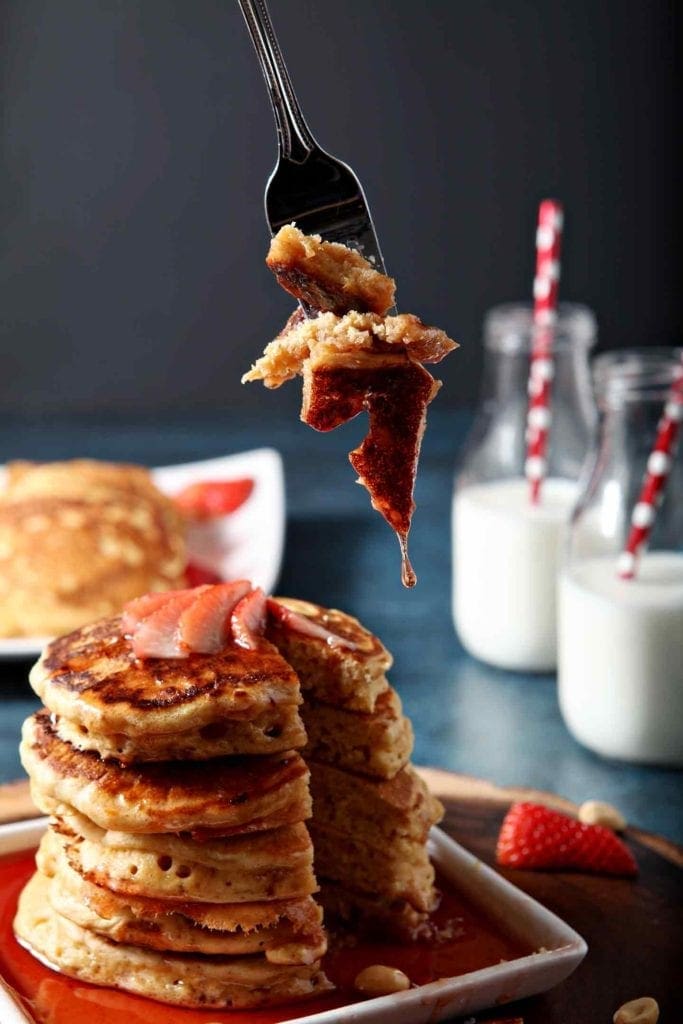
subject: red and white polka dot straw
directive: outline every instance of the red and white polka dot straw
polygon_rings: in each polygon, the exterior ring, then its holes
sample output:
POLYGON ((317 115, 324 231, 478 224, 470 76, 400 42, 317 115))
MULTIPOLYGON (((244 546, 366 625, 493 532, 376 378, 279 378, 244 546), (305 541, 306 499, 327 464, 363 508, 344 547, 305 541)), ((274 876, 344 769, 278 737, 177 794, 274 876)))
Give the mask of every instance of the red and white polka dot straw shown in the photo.
POLYGON ((654 523, 657 508, 662 499, 675 453, 683 415, 683 356, 659 423, 655 443, 649 458, 639 497, 631 515, 631 525, 625 548, 618 560, 617 573, 623 579, 632 579, 636 573, 638 558, 647 542, 654 523))
POLYGON ((547 199, 540 202, 536 238, 536 270, 534 285, 533 339, 528 390, 529 400, 527 419, 527 444, 525 473, 530 485, 530 499, 535 505, 540 501, 541 485, 547 471, 547 454, 549 430, 551 421, 551 395, 554 372, 553 355, 553 344, 557 313, 563 216, 562 206, 558 201, 547 199))

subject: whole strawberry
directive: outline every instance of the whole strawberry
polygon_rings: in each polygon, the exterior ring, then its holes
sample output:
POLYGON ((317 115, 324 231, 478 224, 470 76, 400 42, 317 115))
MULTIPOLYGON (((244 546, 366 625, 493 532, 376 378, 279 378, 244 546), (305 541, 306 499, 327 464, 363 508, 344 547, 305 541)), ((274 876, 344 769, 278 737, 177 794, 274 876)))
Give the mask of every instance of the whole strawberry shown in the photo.
POLYGON ((524 802, 513 804, 504 819, 498 840, 496 853, 498 864, 508 867, 536 869, 575 869, 598 873, 633 876, 637 874, 637 864, 629 849, 613 832, 602 826, 585 824, 542 805, 524 802))

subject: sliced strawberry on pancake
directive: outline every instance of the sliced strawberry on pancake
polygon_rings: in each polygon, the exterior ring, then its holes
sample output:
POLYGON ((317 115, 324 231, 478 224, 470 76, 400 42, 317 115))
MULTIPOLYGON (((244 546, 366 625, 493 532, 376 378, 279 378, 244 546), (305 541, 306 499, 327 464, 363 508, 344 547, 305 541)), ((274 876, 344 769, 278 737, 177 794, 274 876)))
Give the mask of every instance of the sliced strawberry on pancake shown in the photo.
POLYGON ((141 621, 159 609, 171 599, 185 593, 185 590, 173 590, 175 591, 155 592, 146 594, 127 602, 124 606, 122 617, 122 633, 131 635, 141 621))
POLYGON ((266 621, 266 596, 261 588, 256 588, 249 594, 241 599, 232 612, 231 623, 232 632, 235 642, 240 646, 246 649, 254 650, 259 646, 259 642, 264 633, 266 621))
POLYGON ((352 649, 358 649, 356 643, 330 631, 320 624, 282 604, 273 598, 268 598, 267 603, 267 610, 279 623, 289 630, 322 640, 331 646, 342 646, 352 649))
POLYGON ((182 613, 179 624, 179 634, 181 642, 191 651, 201 653, 215 653, 222 649, 231 638, 231 615, 235 607, 251 589, 251 584, 246 580, 241 580, 203 588, 197 599, 182 613))
POLYGON ((198 588, 176 592, 166 596, 167 600, 136 624, 131 632, 133 650, 137 657, 178 658, 187 657, 188 647, 180 640, 179 621, 183 612, 200 597, 205 588, 198 588))

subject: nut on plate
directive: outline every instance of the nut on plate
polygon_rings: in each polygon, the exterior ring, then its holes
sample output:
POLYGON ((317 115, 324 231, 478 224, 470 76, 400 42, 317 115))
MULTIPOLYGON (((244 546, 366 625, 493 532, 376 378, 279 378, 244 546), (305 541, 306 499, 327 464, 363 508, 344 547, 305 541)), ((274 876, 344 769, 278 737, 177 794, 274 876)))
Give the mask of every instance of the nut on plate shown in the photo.
POLYGON ((360 971, 354 980, 354 987, 368 997, 377 997, 407 990, 410 986, 410 980, 406 974, 397 968, 377 964, 369 966, 360 971))
POLYGON ((659 1007, 655 999, 648 997, 642 997, 624 1003, 616 1012, 613 1017, 613 1024, 656 1024, 659 1018, 659 1007))
POLYGON ((588 800, 579 807, 578 818, 582 823, 600 825, 616 832, 621 832, 625 830, 627 823, 625 818, 618 809, 606 802, 595 800, 588 800))

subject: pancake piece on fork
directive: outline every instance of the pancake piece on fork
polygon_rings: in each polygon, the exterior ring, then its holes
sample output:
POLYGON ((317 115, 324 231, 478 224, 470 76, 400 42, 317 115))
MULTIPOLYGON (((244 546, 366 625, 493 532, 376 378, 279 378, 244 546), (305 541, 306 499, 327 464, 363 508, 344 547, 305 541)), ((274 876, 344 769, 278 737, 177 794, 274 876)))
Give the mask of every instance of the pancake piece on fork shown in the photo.
POLYGON ((416 577, 408 558, 408 538, 415 506, 413 495, 427 408, 441 386, 421 364, 438 362, 458 346, 440 329, 427 326, 414 314, 386 315, 394 303, 394 282, 371 265, 361 254, 340 244, 324 242, 317 236, 306 236, 293 225, 284 225, 273 238, 266 262, 283 288, 303 303, 241 380, 245 382, 261 380, 267 388, 275 388, 297 375, 303 376, 303 400, 300 419, 318 431, 329 431, 365 411, 369 416, 369 432, 362 444, 348 455, 360 483, 368 490, 372 506, 385 518, 399 539, 402 558, 402 581, 407 588, 415 585, 416 577))

